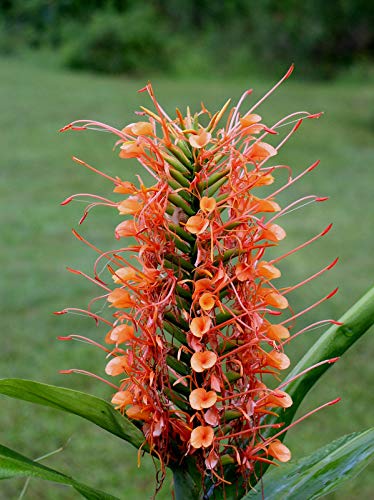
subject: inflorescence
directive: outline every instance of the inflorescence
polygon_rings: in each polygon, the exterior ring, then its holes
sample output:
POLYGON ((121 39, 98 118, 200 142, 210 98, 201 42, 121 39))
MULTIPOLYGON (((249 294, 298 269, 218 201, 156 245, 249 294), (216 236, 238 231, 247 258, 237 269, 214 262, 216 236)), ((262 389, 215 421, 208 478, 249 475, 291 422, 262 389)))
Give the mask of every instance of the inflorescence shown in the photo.
MULTIPOLYGON (((123 219, 115 229, 116 239, 133 238, 134 244, 125 244, 124 248, 102 252, 74 231, 75 235, 99 252, 93 278, 84 275, 105 290, 102 297, 114 313, 108 320, 89 309, 85 313, 109 327, 102 343, 73 334, 62 339, 83 339, 101 348, 107 355, 106 374, 115 380, 107 383, 116 389, 111 402, 142 430, 147 448, 161 460, 161 467, 182 461, 192 455, 200 472, 218 484, 225 482, 225 465, 236 467, 244 482, 254 473, 256 463, 287 462, 292 454, 279 438, 286 429, 280 423, 269 423, 269 417, 294 403, 279 381, 279 372, 288 368, 291 363, 283 349, 291 339, 314 326, 334 322, 330 320, 321 321, 291 334, 294 320, 333 295, 335 291, 298 314, 291 310, 288 301, 289 294, 333 266, 336 261, 297 285, 280 289, 275 284, 281 273, 277 264, 327 233, 331 226, 298 247, 274 258, 267 257, 268 248, 277 246, 287 235, 278 222, 279 217, 308 202, 320 202, 327 198, 307 196, 281 208, 275 200, 276 196, 316 167, 318 161, 294 177, 290 168, 283 165, 269 165, 282 147, 305 119, 319 118, 320 114, 293 113, 269 127, 254 111, 291 72, 291 68, 282 80, 248 111, 241 112, 243 102, 251 92, 244 92, 237 105, 229 109, 230 100, 213 116, 204 106, 198 114, 176 112, 176 119, 171 119, 157 101, 150 83, 144 88, 154 103, 154 112, 142 107, 143 121, 132 123, 120 130, 95 121, 79 121, 71 123, 62 130, 102 129, 116 135, 120 158, 135 158, 154 179, 154 184, 147 188, 139 177, 138 185, 105 174, 75 158, 79 162, 114 183, 114 193, 121 195, 120 202, 85 194, 76 196, 91 196, 92 202, 86 207, 81 223, 93 206, 104 205, 115 208, 123 219), (283 186, 272 190, 274 179, 280 169, 287 169, 288 177, 283 186), (291 129, 276 147, 266 141, 271 136, 276 137, 286 124, 291 129), (112 279, 111 285, 98 275, 99 265, 105 263, 112 279), (269 194, 260 198, 258 188, 269 189, 269 194), (275 388, 269 387, 269 375, 275 377, 275 388), (223 127, 220 123, 226 113, 228 117, 223 127), (290 310, 285 319, 280 316, 290 310)), ((76 197, 71 196, 61 204, 67 204, 76 197)), ((77 310, 70 307, 59 313, 77 310)))

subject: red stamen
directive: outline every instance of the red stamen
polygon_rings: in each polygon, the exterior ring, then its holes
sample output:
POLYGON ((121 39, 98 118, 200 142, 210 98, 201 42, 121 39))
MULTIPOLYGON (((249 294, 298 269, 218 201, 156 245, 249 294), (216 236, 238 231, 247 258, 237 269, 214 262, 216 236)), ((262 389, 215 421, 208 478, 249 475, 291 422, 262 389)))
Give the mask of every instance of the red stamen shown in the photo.
POLYGON ((60 375, 61 374, 74 374, 74 373, 78 374, 82 374, 96 379, 108 385, 113 388, 117 391, 119 390, 119 387, 112 383, 97 375, 87 371, 78 369, 68 369, 66 370, 59 370, 60 375))
POLYGON ((340 397, 326 403, 311 411, 301 417, 283 429, 279 432, 267 439, 259 446, 255 447, 252 451, 254 453, 258 451, 269 444, 272 441, 283 434, 296 425, 312 415, 328 406, 331 406, 337 403, 342 399, 340 397))
POLYGON ((268 262, 271 264, 274 264, 287 257, 307 246, 321 237, 325 235, 330 231, 332 227, 332 223, 331 223, 320 233, 315 236, 292 250, 268 262))

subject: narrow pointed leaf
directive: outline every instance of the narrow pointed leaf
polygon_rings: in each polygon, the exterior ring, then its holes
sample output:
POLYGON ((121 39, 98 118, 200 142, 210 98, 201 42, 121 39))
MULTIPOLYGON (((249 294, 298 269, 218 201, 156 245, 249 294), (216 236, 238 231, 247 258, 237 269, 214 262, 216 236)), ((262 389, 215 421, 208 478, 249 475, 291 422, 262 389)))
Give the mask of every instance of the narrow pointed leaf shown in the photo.
POLYGON ((142 433, 130 420, 123 416, 108 403, 104 400, 88 394, 66 388, 49 385, 28 380, 16 379, 0 379, 0 393, 10 397, 50 407, 74 414, 94 423, 100 427, 117 436, 129 442, 137 448, 144 442, 144 437, 142 433))
MULTIPOLYGON (((374 286, 355 304, 345 313, 339 321, 344 324, 340 326, 335 325, 328 329, 320 338, 309 350, 290 373, 286 380, 290 379, 309 367, 321 361, 341 356, 346 351, 374 324, 374 286)), ((332 364, 327 363, 309 372, 292 382, 282 389, 288 393, 293 399, 293 405, 285 410, 283 410, 280 418, 286 425, 291 422, 300 404, 311 388, 332 364)))
POLYGON ((329 493, 341 486, 345 481, 350 480, 358 474, 370 463, 374 455, 374 428, 363 432, 350 434, 330 443, 312 454, 293 463, 282 465, 266 474, 263 479, 264 495, 262 493, 260 483, 257 487, 257 491, 252 490, 241 500, 263 500, 264 496, 267 500, 298 500, 302 498, 310 500, 316 499, 329 493))
MULTIPOLYGON (((339 322, 344 324, 340 326, 334 325, 328 329, 303 357, 287 377, 286 382, 308 368, 322 361, 340 356, 364 334, 374 323, 374 286, 340 318, 339 322)), ((290 425, 297 410, 304 398, 313 386, 332 364, 327 363, 308 372, 282 388, 286 392, 292 397, 293 402, 292 406, 282 411, 279 416, 269 418, 267 423, 283 422, 285 426, 290 425)), ((256 475, 252 475, 251 484, 256 484, 260 470, 258 467, 256 475)), ((268 464, 262 464, 261 469, 261 476, 264 476, 268 469, 268 464)), ((264 432, 265 437, 273 434, 277 431, 271 430, 268 432, 264 432)), ((286 431, 280 437, 281 441, 286 437, 286 431)))
POLYGON ((66 485, 71 486, 85 498, 89 500, 118 500, 117 498, 109 494, 93 488, 73 479, 70 477, 55 470, 40 464, 27 458, 20 454, 4 446, 0 445, 0 480, 18 477, 34 477, 66 485))

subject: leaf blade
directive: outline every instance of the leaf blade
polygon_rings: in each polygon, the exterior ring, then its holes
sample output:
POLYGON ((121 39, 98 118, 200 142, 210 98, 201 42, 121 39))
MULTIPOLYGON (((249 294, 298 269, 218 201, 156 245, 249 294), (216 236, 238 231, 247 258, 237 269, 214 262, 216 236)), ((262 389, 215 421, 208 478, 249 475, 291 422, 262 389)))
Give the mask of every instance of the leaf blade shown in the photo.
MULTIPOLYGON (((374 428, 361 432, 350 434, 332 442, 308 456, 296 461, 272 470, 263 477, 264 495, 267 500, 297 500, 301 498, 316 499, 335 490, 344 482, 356 476, 370 463, 374 456, 374 428)), ((257 488, 261 491, 251 491, 241 499, 243 500, 259 500, 263 498, 261 489, 257 488)))
MULTIPOLYGON (((374 286, 340 318, 339 322, 344 324, 340 326, 334 325, 327 330, 303 357, 286 378, 286 382, 308 368, 322 361, 340 356, 346 352, 374 323, 374 286)), ((317 381, 333 364, 326 363, 306 373, 302 376, 284 386, 282 389, 292 397, 293 402, 292 406, 282 411, 281 416, 277 419, 269 419, 273 422, 279 419, 287 425, 291 422, 298 408, 306 395, 317 381)))
POLYGON ((137 448, 141 446, 145 439, 142 432, 128 419, 122 415, 104 400, 88 394, 70 389, 22 379, 0 379, 0 394, 41 405, 50 407, 74 414, 94 423, 100 427, 117 436, 127 441, 137 448))
POLYGON ((117 497, 91 487, 53 469, 33 461, 13 450, 0 444, 0 480, 4 479, 8 479, 16 477, 32 477, 67 485, 72 487, 88 500, 118 500, 117 497))

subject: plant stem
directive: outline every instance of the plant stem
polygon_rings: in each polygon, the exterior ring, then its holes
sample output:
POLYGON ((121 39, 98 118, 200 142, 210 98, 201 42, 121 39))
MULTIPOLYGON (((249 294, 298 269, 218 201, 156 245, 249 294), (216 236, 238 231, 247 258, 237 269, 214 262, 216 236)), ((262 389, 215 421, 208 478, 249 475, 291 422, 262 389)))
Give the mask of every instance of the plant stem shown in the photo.
POLYGON ((193 470, 193 463, 190 467, 186 464, 183 466, 173 469, 173 473, 174 491, 175 500, 201 500, 203 497, 202 486, 202 481, 200 475, 197 471, 197 469, 193 470))

